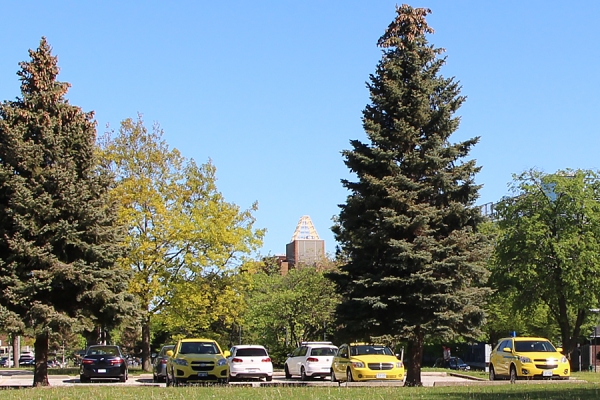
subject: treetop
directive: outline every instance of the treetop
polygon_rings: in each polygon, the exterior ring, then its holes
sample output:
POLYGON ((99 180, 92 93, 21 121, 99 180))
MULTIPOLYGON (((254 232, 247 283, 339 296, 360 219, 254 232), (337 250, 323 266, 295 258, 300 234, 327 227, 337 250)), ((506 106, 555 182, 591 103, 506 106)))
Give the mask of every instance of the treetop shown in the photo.
POLYGON ((432 12, 427 8, 414 8, 404 3, 402 6, 396 6, 397 17, 388 27, 384 35, 378 41, 377 45, 382 48, 397 47, 403 49, 407 43, 412 42, 418 37, 423 36, 428 33, 431 34, 435 32, 427 23, 425 17, 432 12))

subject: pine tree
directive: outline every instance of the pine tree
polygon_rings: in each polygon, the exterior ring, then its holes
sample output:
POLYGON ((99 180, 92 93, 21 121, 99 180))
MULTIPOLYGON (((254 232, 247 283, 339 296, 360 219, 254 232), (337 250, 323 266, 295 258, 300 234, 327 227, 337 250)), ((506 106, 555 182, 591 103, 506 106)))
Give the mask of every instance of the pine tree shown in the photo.
POLYGON ((336 312, 341 334, 351 340, 367 340, 379 336, 392 336, 406 343, 407 386, 419 386, 424 340, 442 340, 459 336, 475 336, 484 319, 483 300, 489 289, 483 287, 487 277, 484 261, 488 250, 486 237, 476 230, 483 219, 474 204, 480 187, 473 180, 479 169, 474 160, 462 161, 480 138, 475 138, 452 145, 448 138, 458 128, 459 118, 454 115, 464 101, 458 83, 441 75, 440 70, 445 62, 442 50, 428 44, 426 34, 434 33, 424 18, 431 10, 404 5, 397 8, 397 15, 377 44, 383 49, 383 55, 368 85, 371 103, 363 110, 363 126, 370 143, 351 140, 352 150, 344 151, 345 163, 358 178, 356 182, 341 180, 350 193, 333 228, 341 252, 348 260, 339 272, 330 275, 343 299, 336 312))
POLYGON ((88 329, 97 323, 110 325, 118 322, 131 307, 131 296, 127 294, 128 272, 117 268, 115 262, 120 253, 119 243, 123 232, 116 222, 116 214, 107 194, 112 181, 111 177, 99 168, 95 156, 95 124, 92 113, 86 113, 64 99, 70 84, 56 81, 59 69, 46 39, 42 38, 38 49, 29 51, 31 61, 20 63, 21 97, 13 101, 4 101, 0 107, 0 304, 7 313, 19 316, 35 338, 35 353, 34 386, 48 385, 47 372, 48 338, 52 333, 88 329))

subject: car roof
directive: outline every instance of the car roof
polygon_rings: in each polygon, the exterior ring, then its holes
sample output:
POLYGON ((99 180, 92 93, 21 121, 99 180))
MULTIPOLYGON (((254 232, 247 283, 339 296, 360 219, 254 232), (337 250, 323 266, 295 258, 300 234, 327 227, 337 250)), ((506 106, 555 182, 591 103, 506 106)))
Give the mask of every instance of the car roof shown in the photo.
POLYGON ((200 341, 207 342, 212 342, 216 343, 216 340, 212 339, 204 338, 185 338, 187 339, 182 339, 179 341, 184 342, 196 342, 200 341))
POLYGON ((235 345, 231 347, 234 347, 239 349, 242 348, 258 348, 265 349, 265 347, 260 345, 235 345))
POLYGON ((546 341, 550 341, 549 339, 540 337, 528 337, 519 336, 515 337, 507 337, 499 339, 498 342, 505 341, 503 340, 508 340, 512 339, 516 341, 526 341, 533 340, 546 341))

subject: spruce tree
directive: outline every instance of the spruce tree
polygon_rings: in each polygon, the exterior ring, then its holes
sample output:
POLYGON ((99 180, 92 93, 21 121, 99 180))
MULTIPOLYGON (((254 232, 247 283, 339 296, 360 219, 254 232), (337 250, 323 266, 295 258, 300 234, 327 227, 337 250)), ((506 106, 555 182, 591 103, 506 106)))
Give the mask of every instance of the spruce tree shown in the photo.
POLYGON ((483 219, 474 204, 480 187, 475 184, 474 177, 479 170, 474 160, 463 160, 480 138, 475 138, 454 144, 448 139, 458 129, 459 119, 455 114, 464 100, 458 83, 452 78, 444 78, 440 71, 445 62, 442 50, 428 44, 426 35, 433 33, 425 19, 430 10, 403 5, 397 8, 397 15, 378 42, 383 54, 367 86, 370 92, 370 102, 363 112, 363 127, 370 142, 351 141, 352 150, 343 151, 346 166, 358 177, 357 181, 341 180, 350 192, 333 228, 341 253, 348 259, 338 272, 330 275, 343 299, 336 311, 341 336, 349 340, 369 340, 381 336, 393 337, 406 343, 407 386, 420 386, 423 343, 479 334, 478 328, 484 321, 483 300, 490 290, 484 287, 487 277, 485 266, 488 239, 476 229, 483 219))
POLYGON ((116 267, 122 230, 116 222, 115 208, 107 195, 112 178, 99 168, 95 156, 95 124, 92 113, 86 113, 64 99, 70 84, 56 81, 59 69, 46 39, 42 38, 38 49, 29 51, 31 61, 20 63, 21 96, 13 101, 4 101, 0 107, 0 304, 5 314, 18 315, 35 338, 34 386, 48 385, 47 364, 49 337, 55 333, 91 329, 93 324, 111 325, 118 322, 131 307, 131 296, 127 294, 128 273, 116 267))

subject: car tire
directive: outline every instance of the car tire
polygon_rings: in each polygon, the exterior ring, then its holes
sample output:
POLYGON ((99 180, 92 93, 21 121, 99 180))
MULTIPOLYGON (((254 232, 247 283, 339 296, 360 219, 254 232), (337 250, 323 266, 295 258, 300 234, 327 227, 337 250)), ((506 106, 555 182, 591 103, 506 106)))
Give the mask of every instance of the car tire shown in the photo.
POLYGON ((153 383, 158 383, 159 381, 157 376, 153 374, 153 383))
POLYGON ((490 365, 489 370, 489 380, 491 381, 495 381, 497 377, 496 376, 495 371, 493 365, 490 365))
POLYGON ((165 382, 167 387, 172 386, 172 382, 169 378, 168 372, 167 374, 166 372, 165 378, 165 382))
POLYGON ((126 382, 127 380, 127 372, 126 372, 119 377, 119 382, 126 382))
POLYGON ((227 381, 228 383, 233 382, 237 379, 236 378, 228 374, 227 381))
POLYGON ((267 382, 271 382, 273 377, 271 376, 267 376, 266 379, 267 382))
POLYGON ((348 382, 352 382, 354 381, 351 370, 352 369, 348 368, 346 373, 347 381, 348 382))
POLYGON ((80 383, 89 383, 91 380, 87 377, 83 375, 80 375, 80 383))
POLYGON ((292 376, 289 371, 287 364, 286 364, 284 368, 285 376, 286 379, 291 379, 292 377, 292 376))
POLYGON ((511 365, 510 372, 510 381, 511 383, 515 383, 518 378, 516 369, 514 365, 511 365))
POLYGON ((337 382, 334 371, 333 370, 332 368, 330 371, 330 376, 331 382, 337 382))
POLYGON ((305 368, 303 367, 301 367, 301 380, 303 381, 307 381, 308 379, 307 374, 306 376, 305 368))

